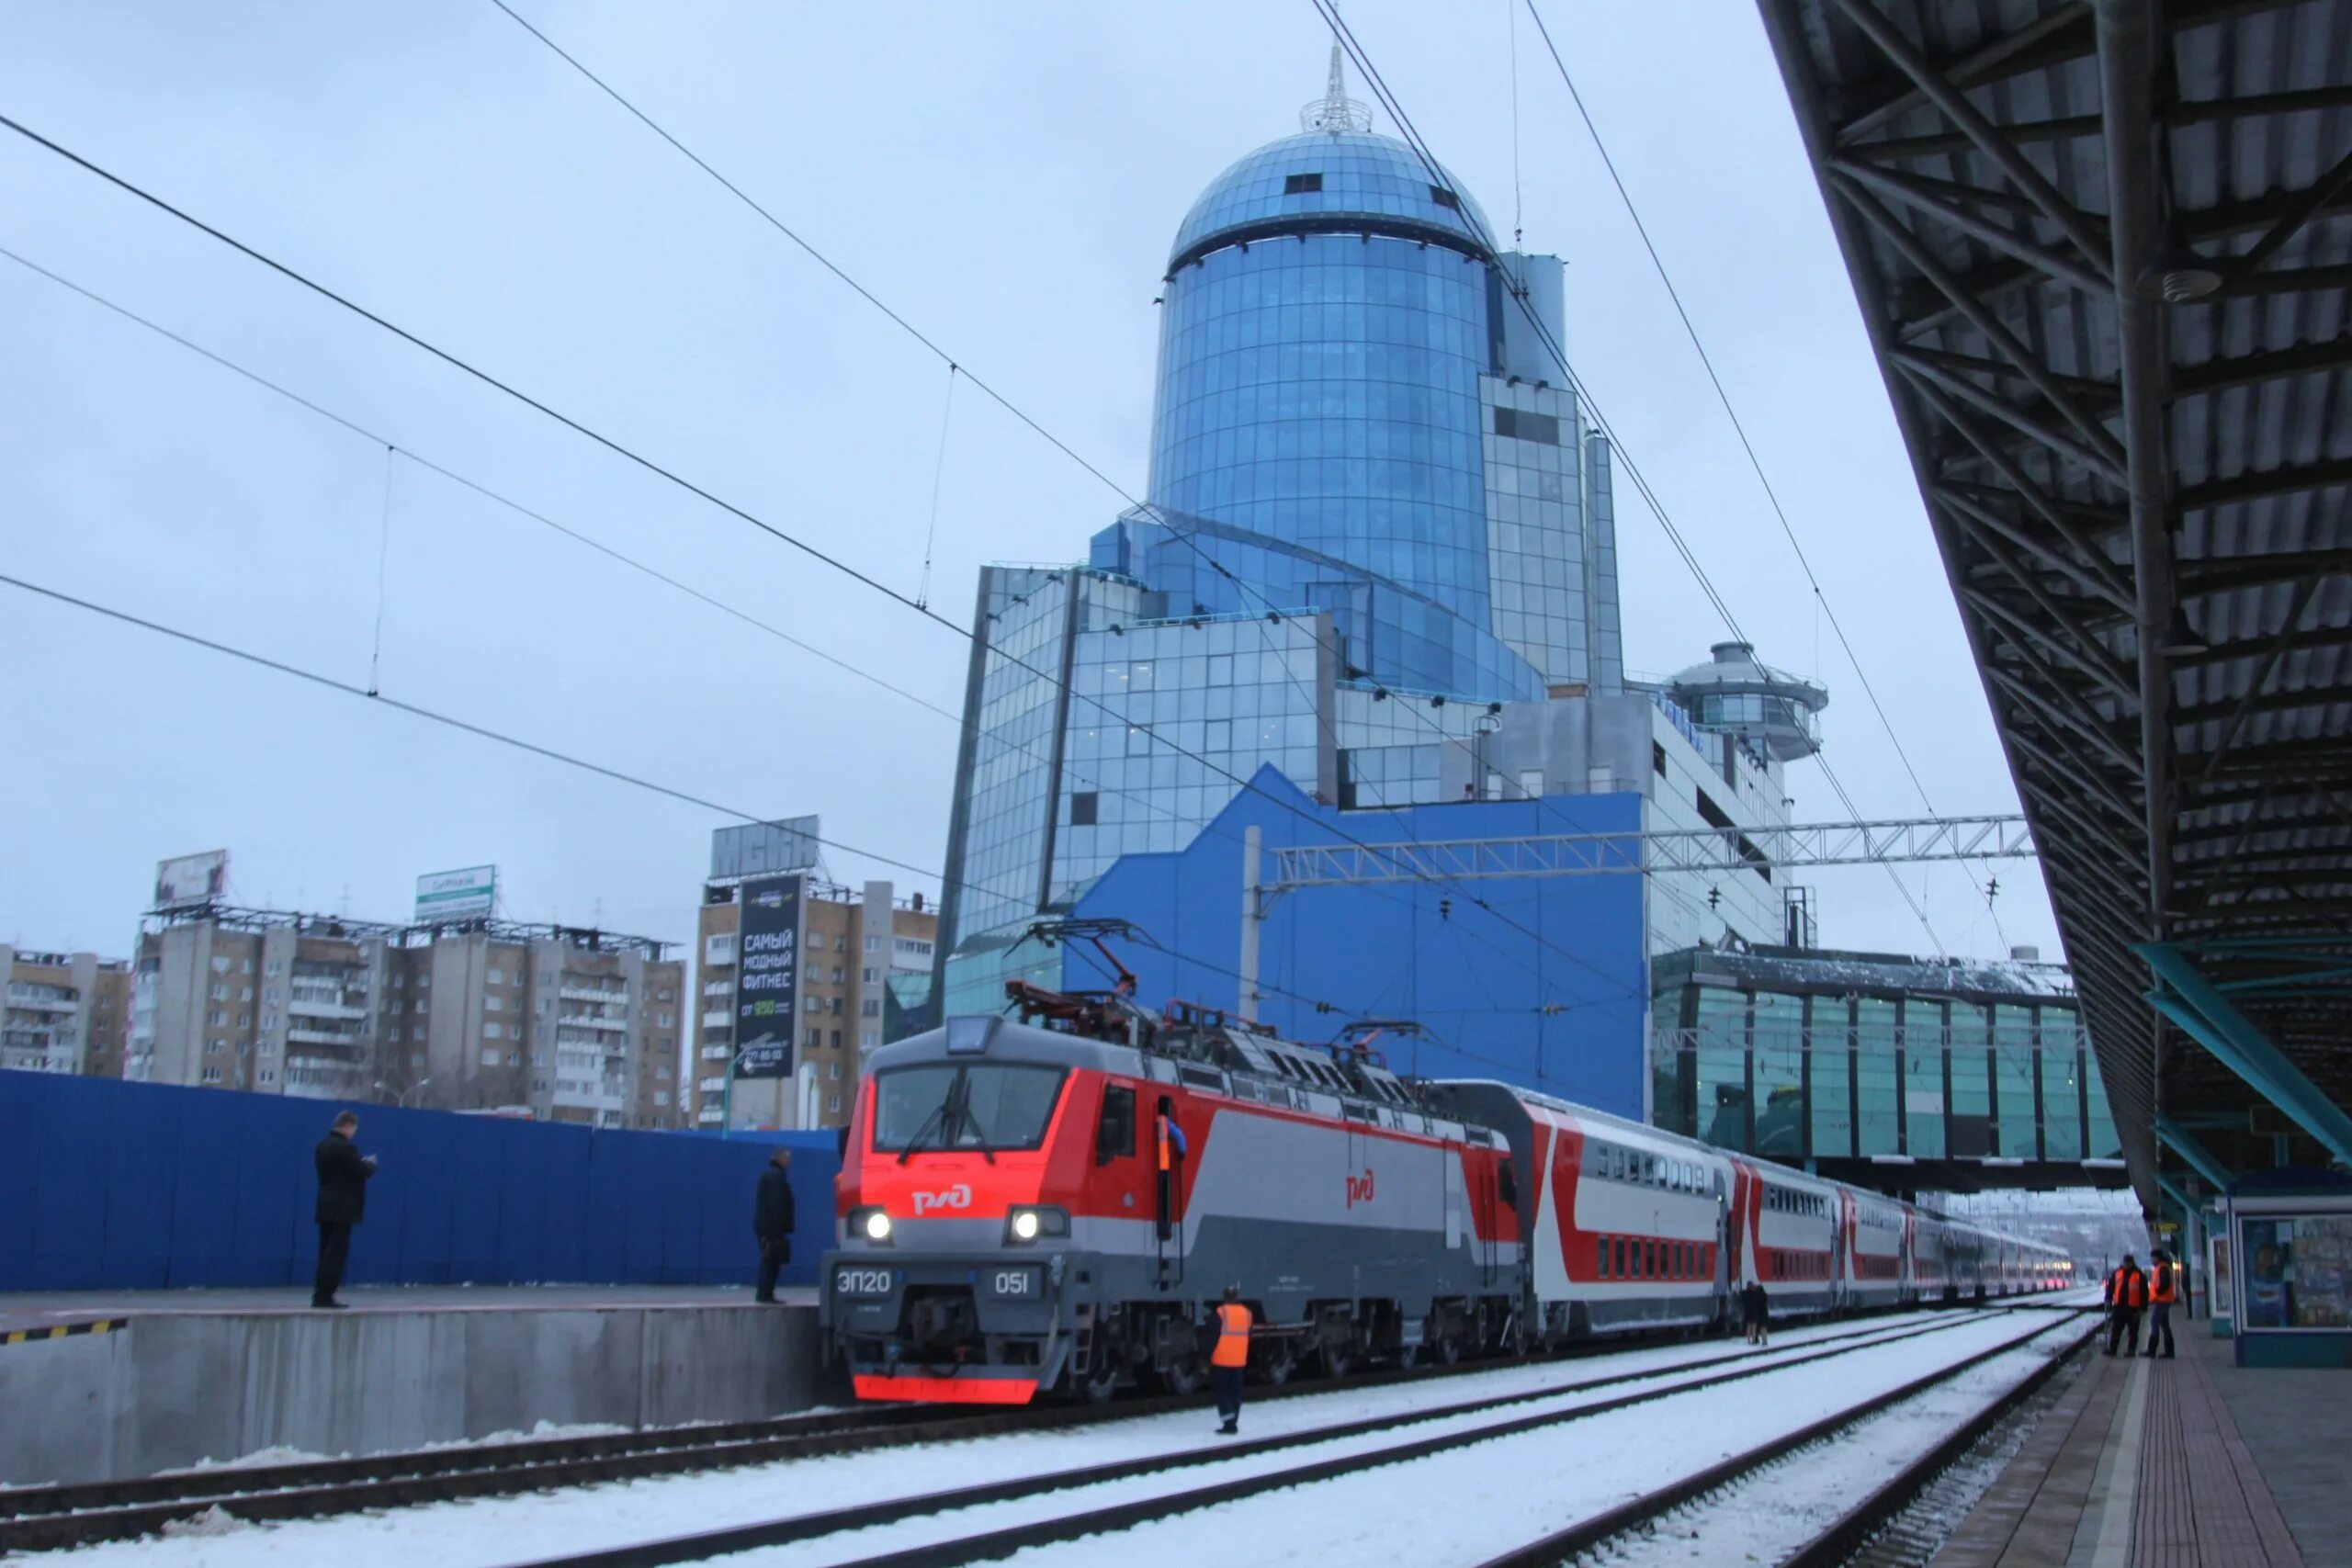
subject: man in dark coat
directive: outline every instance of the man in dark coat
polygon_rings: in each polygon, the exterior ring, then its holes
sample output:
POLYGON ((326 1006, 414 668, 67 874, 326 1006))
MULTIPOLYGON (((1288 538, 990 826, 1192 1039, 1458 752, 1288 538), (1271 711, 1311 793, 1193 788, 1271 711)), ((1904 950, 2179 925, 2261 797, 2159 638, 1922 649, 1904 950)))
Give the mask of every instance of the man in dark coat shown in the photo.
POLYGON ((334 1299, 342 1280, 348 1252, 351 1229, 364 1218, 366 1185, 377 1168, 376 1156, 360 1155, 354 1141, 358 1123, 356 1114, 346 1111, 336 1117, 328 1134, 316 1146, 314 1160, 319 1187, 315 1211, 320 1238, 311 1306, 318 1309, 341 1310, 347 1304, 334 1299))
POLYGON ((790 1244, 796 1218, 793 1195, 788 1176, 790 1151, 778 1145, 759 1178, 754 1211, 754 1231, 761 1253, 754 1300, 773 1304, 778 1272, 790 1259, 790 1244))

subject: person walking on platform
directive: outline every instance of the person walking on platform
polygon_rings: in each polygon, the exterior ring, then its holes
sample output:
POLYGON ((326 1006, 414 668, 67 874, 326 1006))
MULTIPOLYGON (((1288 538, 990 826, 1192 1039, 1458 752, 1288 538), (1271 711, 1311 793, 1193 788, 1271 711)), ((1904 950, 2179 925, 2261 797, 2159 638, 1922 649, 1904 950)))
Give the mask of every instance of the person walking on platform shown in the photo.
POLYGON ((795 1202, 788 1177, 790 1149, 778 1145, 759 1178, 755 1201, 754 1230, 760 1256, 754 1301, 764 1303, 775 1303, 775 1287, 780 1269, 790 1261, 791 1237, 796 1226, 795 1202))
POLYGON ((1228 1284, 1224 1290, 1224 1300, 1216 1309, 1218 1333, 1211 1359, 1211 1382, 1222 1424, 1218 1429, 1220 1435, 1236 1435, 1243 1397, 1243 1381, 1248 1359, 1252 1317, 1249 1308, 1238 1302, 1239 1285, 1228 1284))
POLYGON ((352 1228, 364 1219, 366 1185, 377 1169, 377 1157, 359 1154, 355 1140, 359 1119, 348 1110, 339 1114, 313 1153, 318 1186, 315 1216, 320 1236, 311 1304, 314 1309, 344 1310, 346 1304, 335 1299, 345 1272, 352 1228))
POLYGON ((2159 1249, 2153 1253, 2153 1269, 2149 1290, 2152 1308, 2149 1324, 2146 1357, 2156 1359, 2159 1338, 2163 1343, 2164 1359, 2173 1359, 2175 1354, 2174 1337, 2170 1321, 2171 1308, 2178 1294, 2178 1270, 2166 1251, 2159 1249))
POLYGON ((2104 1354, 2113 1358, 2128 1332, 2129 1341, 2126 1355, 2138 1354, 2141 1315, 2147 1303, 2147 1278, 2129 1253, 2109 1277, 2106 1287, 2106 1300, 2109 1314, 2109 1332, 2104 1354))

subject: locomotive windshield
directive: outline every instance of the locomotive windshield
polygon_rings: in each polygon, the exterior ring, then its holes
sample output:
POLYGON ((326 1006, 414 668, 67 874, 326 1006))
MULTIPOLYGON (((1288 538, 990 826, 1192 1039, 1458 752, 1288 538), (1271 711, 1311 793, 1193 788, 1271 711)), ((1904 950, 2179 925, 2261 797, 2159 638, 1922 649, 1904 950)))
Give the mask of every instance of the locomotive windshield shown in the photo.
POLYGON ((999 1064, 934 1064, 890 1069, 876 1075, 874 1152, 905 1154, 928 1149, 995 1152, 1040 1148, 1062 1086, 1065 1070, 1052 1066, 999 1064))

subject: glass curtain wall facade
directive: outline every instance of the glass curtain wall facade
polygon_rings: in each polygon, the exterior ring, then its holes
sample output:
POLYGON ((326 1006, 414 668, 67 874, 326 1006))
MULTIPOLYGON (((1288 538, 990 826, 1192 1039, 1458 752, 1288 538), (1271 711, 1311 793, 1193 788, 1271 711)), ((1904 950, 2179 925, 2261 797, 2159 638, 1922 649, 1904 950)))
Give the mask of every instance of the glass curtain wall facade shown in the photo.
POLYGON ((2039 966, 1991 965, 1965 968, 1889 957, 1761 948, 1669 954, 1658 961, 1651 1052, 1655 1116, 1660 1125, 1717 1145, 1797 1163, 1891 1156, 2069 1162, 2120 1156, 2074 998, 2056 973, 2039 966), (1921 982, 1941 977, 1952 991, 1928 994, 1921 982))
POLYGON ((1124 854, 1180 849, 1209 823, 1258 766, 1272 765, 1314 801, 1392 807, 1440 799, 1444 749, 1471 743, 1472 719, 1491 705, 1623 686, 1606 448, 1565 386, 1562 265, 1556 257, 1499 253, 1474 199, 1406 145, 1324 115, 1309 131, 1261 147, 1214 179, 1182 222, 1167 262, 1148 502, 1096 533, 1081 567, 990 567, 984 575, 967 694, 967 726, 949 830, 938 987, 947 1010, 997 1006, 1026 922, 1069 903, 1124 854))

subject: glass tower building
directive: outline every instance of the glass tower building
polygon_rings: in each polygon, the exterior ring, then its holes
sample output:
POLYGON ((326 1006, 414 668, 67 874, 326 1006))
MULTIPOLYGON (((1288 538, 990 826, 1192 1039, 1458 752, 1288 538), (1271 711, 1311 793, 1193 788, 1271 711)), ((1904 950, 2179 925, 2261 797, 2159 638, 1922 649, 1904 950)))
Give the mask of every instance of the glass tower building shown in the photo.
POLYGON ((1182 849, 1261 766, 1272 765, 1314 799, 1394 807, 1439 799, 1441 750, 1474 745, 1476 718, 1496 705, 1622 689, 1609 453, 1566 383, 1560 259, 1500 250, 1470 193, 1401 141, 1377 134, 1340 88, 1336 58, 1330 93, 1302 113, 1302 132, 1260 147, 1214 179, 1178 226, 1165 276, 1148 501, 1095 535, 1083 563, 983 569, 938 947, 948 1010, 993 1010, 1018 932, 1041 913, 1067 908, 1122 854, 1182 849))

